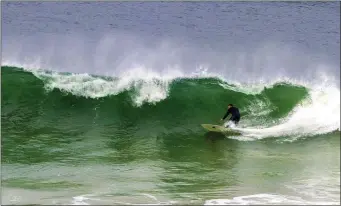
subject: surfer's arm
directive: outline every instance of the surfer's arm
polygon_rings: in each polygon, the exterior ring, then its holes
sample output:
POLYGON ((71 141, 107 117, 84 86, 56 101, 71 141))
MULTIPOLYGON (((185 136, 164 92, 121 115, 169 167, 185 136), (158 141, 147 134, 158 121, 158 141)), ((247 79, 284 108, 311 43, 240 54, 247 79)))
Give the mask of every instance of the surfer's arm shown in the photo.
POLYGON ((222 119, 223 121, 230 113, 228 110, 222 119))

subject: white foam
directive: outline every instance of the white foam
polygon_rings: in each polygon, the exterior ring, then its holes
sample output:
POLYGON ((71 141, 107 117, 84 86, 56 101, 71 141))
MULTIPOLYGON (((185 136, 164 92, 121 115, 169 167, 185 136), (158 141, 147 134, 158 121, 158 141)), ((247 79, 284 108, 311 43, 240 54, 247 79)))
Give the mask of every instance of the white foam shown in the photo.
POLYGON ((92 198, 96 195, 91 194, 87 194, 85 195, 81 195, 73 197, 72 198, 72 203, 70 204, 75 205, 92 205, 88 202, 91 201, 100 201, 100 199, 98 198, 92 198))
POLYGON ((337 205, 341 203, 339 202, 328 202, 314 201, 304 200, 303 198, 299 197, 292 196, 288 196, 277 194, 255 194, 253 195, 234 197, 231 199, 213 199, 205 201, 204 205, 245 205, 258 204, 265 205, 282 204, 303 205, 309 204, 312 205, 337 205))
POLYGON ((275 109, 271 102, 267 99, 261 99, 263 100, 257 99, 254 100, 249 102, 249 104, 246 108, 247 111, 250 115, 255 116, 264 116, 268 114, 274 110, 275 109))
POLYGON ((133 103, 137 106, 140 106, 146 102, 155 104, 167 98, 169 91, 169 84, 175 79, 183 77, 190 78, 196 78, 200 77, 204 78, 211 77, 215 77, 215 74, 208 73, 206 68, 199 66, 197 70, 192 74, 188 76, 182 73, 180 69, 176 67, 170 68, 166 68, 162 71, 156 72, 153 69, 138 65, 134 65, 133 67, 120 72, 107 74, 109 76, 116 77, 111 79, 106 79, 86 74, 75 74, 73 73, 68 75, 54 71, 46 71, 41 69, 39 59, 29 64, 20 64, 13 62, 4 62, 4 65, 7 65, 19 67, 31 72, 39 78, 44 80, 44 85, 47 90, 52 90, 56 88, 79 96, 83 96, 89 98, 99 98, 111 95, 116 95, 124 91, 133 90, 136 92, 132 96, 133 103))
MULTIPOLYGON (((320 85, 314 86, 309 90, 309 98, 306 99, 300 104, 285 118, 281 120, 279 124, 266 128, 238 128, 238 130, 242 132, 245 140, 258 139, 269 137, 274 137, 290 135, 291 136, 297 137, 305 135, 313 135, 331 132, 336 130, 340 130, 340 90, 336 86, 322 83, 320 85)), ((282 94, 286 96, 291 94, 282 94)))
POLYGON ((180 72, 176 70, 168 70, 163 73, 157 73, 142 67, 136 67, 128 70, 128 71, 121 74, 116 78, 108 79, 92 76, 88 74, 72 74, 68 75, 55 72, 47 72, 37 69, 28 69, 25 66, 25 69, 30 71, 39 78, 44 80, 45 86, 46 89, 50 90, 57 88, 63 91, 69 92, 75 95, 91 98, 98 98, 112 95, 116 95, 124 91, 133 89, 137 92, 132 97, 134 102, 137 106, 141 106, 144 102, 155 103, 165 99, 168 95, 169 85, 172 79, 182 76, 180 72))
MULTIPOLYGON (((129 198, 126 200, 124 197, 121 202, 116 200, 115 195, 108 195, 97 193, 99 194, 88 194, 72 197, 71 205, 83 205, 104 204, 111 204, 132 205, 170 205, 175 204, 178 202, 176 201, 170 201, 164 202, 160 201, 154 196, 153 195, 144 193, 140 194, 141 195, 146 197, 152 200, 152 202, 149 201, 151 200, 142 200, 142 197, 137 200, 141 203, 133 203, 129 202, 129 198), (143 202, 147 202, 148 203, 143 203, 143 202)), ((133 197, 131 201, 136 201, 133 197)))
POLYGON ((84 201, 88 200, 90 199, 83 196, 77 196, 72 198, 73 199, 72 201, 72 205, 90 205, 84 201))

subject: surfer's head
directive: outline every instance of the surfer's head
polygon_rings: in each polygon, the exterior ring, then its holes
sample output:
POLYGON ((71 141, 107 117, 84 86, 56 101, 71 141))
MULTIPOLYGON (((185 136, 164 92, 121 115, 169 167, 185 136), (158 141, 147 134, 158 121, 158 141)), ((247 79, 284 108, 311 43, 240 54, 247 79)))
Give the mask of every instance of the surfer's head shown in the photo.
POLYGON ((233 107, 233 104, 228 104, 228 108, 229 108, 233 107))

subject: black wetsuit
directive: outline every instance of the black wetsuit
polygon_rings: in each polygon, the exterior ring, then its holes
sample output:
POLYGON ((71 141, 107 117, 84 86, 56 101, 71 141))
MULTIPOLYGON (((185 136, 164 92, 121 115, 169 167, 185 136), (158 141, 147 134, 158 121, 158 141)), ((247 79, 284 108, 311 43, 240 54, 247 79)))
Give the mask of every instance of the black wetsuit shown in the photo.
POLYGON ((239 124, 238 123, 240 120, 240 116, 239 109, 235 107, 230 107, 226 113, 223 118, 223 120, 230 114, 232 115, 229 120, 234 122, 235 124, 239 124))

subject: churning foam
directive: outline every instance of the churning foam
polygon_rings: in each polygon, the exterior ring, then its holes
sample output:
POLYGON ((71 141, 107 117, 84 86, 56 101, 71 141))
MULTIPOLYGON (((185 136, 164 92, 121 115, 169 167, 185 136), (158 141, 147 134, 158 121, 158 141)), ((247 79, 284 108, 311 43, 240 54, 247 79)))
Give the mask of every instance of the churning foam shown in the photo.
POLYGON ((148 203, 134 203, 126 202, 130 200, 125 200, 124 198, 120 201, 118 201, 110 195, 102 194, 89 194, 76 196, 72 198, 72 205, 88 205, 109 204, 130 205, 172 205, 177 203, 177 201, 169 201, 165 202, 159 201, 155 196, 148 194, 146 194, 142 193, 144 194, 139 194, 141 197, 144 196, 148 198, 146 202, 148 203))
POLYGON ((98 98, 111 95, 115 95, 128 90, 134 90, 135 94, 131 97, 136 106, 141 106, 144 102, 155 103, 165 99, 168 95, 169 85, 173 79, 184 76, 178 69, 168 69, 163 71, 165 72, 158 73, 143 67, 137 66, 117 75, 114 74, 115 78, 107 79, 86 74, 66 74, 55 72, 48 72, 38 69, 32 69, 32 67, 23 67, 27 70, 31 72, 36 76, 44 81, 44 85, 47 90, 51 90, 57 88, 63 91, 69 92, 75 95, 91 98, 98 98))
POLYGON ((292 196, 288 196, 277 194, 253 194, 255 195, 250 195, 244 196, 234 197, 231 199, 214 199, 205 201, 205 205, 251 205, 256 204, 265 205, 270 204, 268 205, 281 204, 302 205, 337 205, 341 203, 337 202, 332 202, 312 201, 304 200, 303 198, 299 197, 292 196))
MULTIPOLYGON (((327 81, 323 83, 309 87, 309 97, 307 98, 298 105, 294 109, 286 118, 282 119, 278 125, 266 128, 238 128, 243 134, 245 140, 250 140, 266 138, 266 137, 291 136, 297 137, 307 135, 313 135, 322 134, 335 131, 336 130, 340 130, 340 89, 327 81)), ((286 96, 291 94, 282 94, 286 96)))

